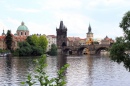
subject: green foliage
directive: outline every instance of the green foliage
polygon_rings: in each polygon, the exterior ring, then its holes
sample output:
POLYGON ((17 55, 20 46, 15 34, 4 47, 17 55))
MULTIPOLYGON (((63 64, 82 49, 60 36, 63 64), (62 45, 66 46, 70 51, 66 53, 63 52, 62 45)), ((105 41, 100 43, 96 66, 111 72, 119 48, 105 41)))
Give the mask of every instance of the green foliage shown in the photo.
POLYGON ((95 41, 94 40, 93 44, 99 44, 99 42, 95 41))
POLYGON ((119 63, 123 62, 125 67, 130 71, 130 55, 129 57, 130 53, 128 56, 128 53, 125 52, 130 51, 130 28, 129 30, 130 26, 130 11, 128 11, 124 16, 122 19, 121 23, 120 24, 121 29, 122 28, 124 33, 124 37, 120 37, 116 39, 116 41, 112 46, 110 50, 110 55, 111 59, 119 63))
POLYGON ((31 38, 31 36, 28 36, 26 40, 30 45, 34 46, 34 44, 31 38))
POLYGON ((39 85, 42 86, 65 86, 66 83, 64 73, 67 68, 69 65, 67 64, 60 69, 57 73, 57 77, 55 78, 51 78, 51 80, 44 70, 45 67, 47 66, 46 61, 46 57, 44 54, 40 59, 35 61, 37 64, 36 68, 36 72, 34 76, 35 79, 31 78, 34 77, 30 74, 28 75, 27 80, 27 81, 21 83, 23 84, 27 84, 28 86, 32 86, 36 84, 37 83, 41 84, 39 85))
POLYGON ((41 46, 35 47, 37 46, 32 46, 32 51, 31 55, 35 56, 39 56, 43 54, 43 48, 39 47, 41 46))
POLYGON ((55 56, 57 55, 57 48, 55 44, 53 44, 52 43, 51 48, 49 52, 50 55, 55 56))
POLYGON ((46 37, 44 36, 37 37, 37 35, 31 35, 33 36, 28 36, 26 40, 27 41, 21 42, 19 44, 19 49, 17 50, 15 50, 14 55, 25 56, 31 56, 31 55, 35 56, 39 56, 45 53, 46 51, 47 45, 48 43, 46 37))
POLYGON ((19 42, 19 49, 16 51, 19 51, 19 56, 30 56, 32 52, 32 50, 30 44, 28 42, 24 41, 25 42, 19 42))
POLYGON ((19 56, 19 49, 15 49, 17 50, 14 50, 11 52, 13 56, 19 56))
POLYGON ((5 38, 5 42, 8 50, 12 50, 11 47, 12 49, 12 44, 13 40, 12 37, 10 29, 9 31, 8 29, 7 34, 5 38))
POLYGON ((32 43, 34 46, 38 46, 38 39, 37 35, 32 35, 31 38, 32 43))
POLYGON ((42 36, 38 37, 37 35, 34 35, 27 37, 26 41, 32 46, 41 47, 43 49, 43 53, 47 52, 46 51, 48 42, 45 36, 42 36))
POLYGON ((44 53, 45 52, 46 52, 47 47, 48 43, 48 42, 45 36, 41 36, 37 39, 40 40, 38 42, 38 46, 42 47, 44 53))
POLYGON ((0 53, 6 53, 11 51, 0 49, 0 53))

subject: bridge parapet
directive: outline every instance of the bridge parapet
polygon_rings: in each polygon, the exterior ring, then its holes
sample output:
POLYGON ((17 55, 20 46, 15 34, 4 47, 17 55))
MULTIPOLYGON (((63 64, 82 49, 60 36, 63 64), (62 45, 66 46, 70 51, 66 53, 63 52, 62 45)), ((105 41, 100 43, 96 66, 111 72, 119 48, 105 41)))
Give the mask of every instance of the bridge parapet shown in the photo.
POLYGON ((96 44, 92 45, 86 45, 72 46, 65 46, 63 50, 66 51, 66 52, 72 50, 70 51, 79 52, 81 53, 86 47, 90 52, 90 54, 94 54, 97 50, 102 50, 100 49, 108 48, 106 49, 110 48, 110 45, 108 44, 96 44))

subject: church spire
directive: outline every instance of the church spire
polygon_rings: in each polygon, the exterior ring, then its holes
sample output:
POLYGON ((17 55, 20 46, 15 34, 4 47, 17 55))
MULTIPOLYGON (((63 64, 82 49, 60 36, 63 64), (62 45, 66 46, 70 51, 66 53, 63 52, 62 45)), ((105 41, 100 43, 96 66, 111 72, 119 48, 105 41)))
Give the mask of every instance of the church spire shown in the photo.
POLYGON ((4 30, 3 28, 3 32, 2 35, 5 35, 4 30))
POLYGON ((89 23, 88 32, 89 34, 91 31, 91 25, 89 23))

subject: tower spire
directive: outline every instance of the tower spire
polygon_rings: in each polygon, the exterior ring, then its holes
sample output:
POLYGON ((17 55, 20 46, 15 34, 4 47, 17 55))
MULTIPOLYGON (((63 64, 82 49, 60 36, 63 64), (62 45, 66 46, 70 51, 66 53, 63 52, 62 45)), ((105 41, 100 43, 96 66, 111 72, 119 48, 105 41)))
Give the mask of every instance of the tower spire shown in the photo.
POLYGON ((60 27, 58 28, 63 29, 64 27, 63 21, 60 21, 60 27))
POLYGON ((89 22, 88 33, 92 32, 91 31, 91 26, 89 22))
POLYGON ((3 31, 2 35, 5 35, 4 31, 4 27, 3 29, 3 31))

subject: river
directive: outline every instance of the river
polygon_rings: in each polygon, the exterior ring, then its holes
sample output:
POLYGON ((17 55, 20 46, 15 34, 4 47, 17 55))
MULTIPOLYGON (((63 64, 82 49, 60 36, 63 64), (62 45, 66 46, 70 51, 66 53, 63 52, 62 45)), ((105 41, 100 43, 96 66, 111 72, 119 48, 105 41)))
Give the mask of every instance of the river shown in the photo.
MULTIPOLYGON (((66 71, 67 73, 66 72, 67 85, 65 86, 130 86, 130 72, 129 72, 124 68, 123 64, 118 64, 115 62, 111 61, 109 57, 107 56, 99 56, 91 55, 93 56, 86 55, 82 55, 84 56, 68 56, 67 59, 67 63, 70 64, 70 65, 66 71)), ((35 63, 32 61, 35 59, 40 59, 37 57, 15 57, 11 58, 5 57, 0 57, 0 86, 24 86, 19 82, 25 81, 26 77, 28 74, 29 73, 34 73, 34 67, 35 63)), ((47 63, 48 65, 46 69, 45 69, 48 75, 50 75, 50 77, 54 77, 56 76, 57 66, 57 61, 56 57, 47 57, 47 63)), ((39 85, 34 85, 37 86, 39 85)))

